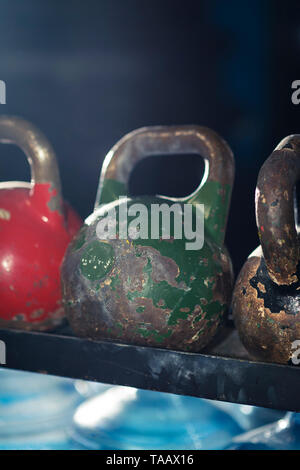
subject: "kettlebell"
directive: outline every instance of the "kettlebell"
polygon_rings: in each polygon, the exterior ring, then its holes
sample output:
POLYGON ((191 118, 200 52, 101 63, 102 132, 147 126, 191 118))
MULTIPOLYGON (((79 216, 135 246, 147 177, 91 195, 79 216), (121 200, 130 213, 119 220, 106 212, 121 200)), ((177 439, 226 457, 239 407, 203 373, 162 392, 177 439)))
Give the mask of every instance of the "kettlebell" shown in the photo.
POLYGON ((32 124, 18 117, 0 116, 0 142, 15 144, 23 150, 31 167, 31 183, 10 181, 0 183, 0 295, 1 299, 0 316, 0 327, 30 330, 50 330, 60 324, 64 316, 64 311, 61 303, 60 280, 60 265, 67 246, 81 225, 81 220, 71 207, 62 200, 59 174, 55 154, 46 137, 32 124))
POLYGON ((263 165, 258 176, 255 198, 257 228, 261 244, 249 257, 238 276, 233 295, 232 309, 235 323, 242 341, 249 352, 254 358, 268 362, 287 363, 291 360, 293 349, 293 341, 300 340, 300 282, 299 259, 299 235, 296 228, 295 213, 297 208, 294 202, 295 186, 300 176, 300 135, 292 135, 283 139, 263 165))
MULTIPOLYGON (((88 338, 109 340, 139 345, 176 349, 186 351, 198 351, 209 343, 222 325, 232 292, 232 268, 230 258, 224 246, 224 237, 234 175, 234 161, 231 151, 225 142, 213 131, 204 127, 188 126, 157 126, 138 129, 123 137, 108 153, 103 164, 94 212, 85 221, 84 225, 67 250, 62 266, 62 279, 63 299, 67 315, 72 328, 77 335, 88 338), (169 154, 199 154, 205 159, 205 170, 203 178, 197 189, 187 197, 175 198, 160 196, 129 197, 128 180, 134 166, 145 157, 169 154), (204 207, 204 241, 201 249, 186 249, 187 236, 180 239, 173 228, 168 239, 165 229, 168 222, 160 222, 157 236, 153 236, 153 231, 156 227, 152 215, 152 209, 163 204, 167 209, 176 204, 181 216, 186 207, 195 213, 198 206, 204 207), (128 227, 134 218, 132 214, 138 206, 141 214, 146 214, 141 223, 146 221, 149 236, 141 236, 142 230, 130 230, 124 235, 124 221, 120 222, 122 213, 126 212, 127 206, 128 227), (117 228, 115 239, 99 236, 98 228, 106 217, 108 226, 117 228), (115 222, 112 216, 113 212, 118 215, 115 222)), ((182 216, 181 222, 185 228, 185 221, 182 216)))

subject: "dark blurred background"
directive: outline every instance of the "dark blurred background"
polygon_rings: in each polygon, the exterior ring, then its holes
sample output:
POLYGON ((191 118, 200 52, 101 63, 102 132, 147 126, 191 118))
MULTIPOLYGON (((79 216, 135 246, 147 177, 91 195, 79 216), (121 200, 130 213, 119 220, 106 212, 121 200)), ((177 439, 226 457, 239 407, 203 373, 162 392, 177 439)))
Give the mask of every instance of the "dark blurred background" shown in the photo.
MULTIPOLYGON (((254 191, 259 168, 282 137, 299 131, 300 108, 291 103, 291 82, 300 78, 299 56, 300 48, 300 1, 228 0, 84 0, 0 0, 0 78, 7 84, 7 105, 0 105, 0 113, 20 115, 32 121, 45 132, 57 152, 65 196, 84 218, 92 211, 103 158, 112 145, 127 132, 144 125, 194 123, 212 127, 230 143, 236 157, 236 177, 226 239, 237 272, 245 259, 258 243, 254 212, 254 191)), ((179 159, 150 159, 136 168, 131 180, 132 193, 157 193, 177 196, 189 194, 199 183, 201 167, 198 159, 183 156, 179 159)), ((0 149, 0 164, 1 180, 29 180, 29 170, 21 150, 2 145, 0 149)))

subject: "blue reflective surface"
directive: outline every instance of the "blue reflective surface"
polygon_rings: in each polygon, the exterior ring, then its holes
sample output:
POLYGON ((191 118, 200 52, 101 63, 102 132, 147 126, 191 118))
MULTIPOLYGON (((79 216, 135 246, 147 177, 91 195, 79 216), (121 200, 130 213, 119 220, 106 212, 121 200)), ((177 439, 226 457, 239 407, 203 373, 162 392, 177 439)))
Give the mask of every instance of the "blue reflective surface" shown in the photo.
POLYGON ((300 418, 298 413, 287 412, 284 417, 272 423, 252 430, 246 433, 236 436, 227 448, 231 450, 300 450, 300 418))
POLYGON ((81 395, 77 392, 71 380, 0 368, 0 449, 57 449, 72 448, 67 435, 66 429, 71 422, 74 411, 82 399, 81 395))
POLYGON ((222 449, 235 435, 241 431, 241 427, 227 414, 213 406, 210 402, 195 398, 145 391, 127 387, 114 386, 103 393, 91 398, 80 405, 76 411, 73 422, 72 435, 74 440, 87 448, 102 449, 222 449))
POLYGON ((0 449, 142 449, 234 449, 269 448, 296 449, 300 448, 300 436, 298 415, 253 407, 140 390, 128 387, 112 386, 16 371, 0 368, 0 449))

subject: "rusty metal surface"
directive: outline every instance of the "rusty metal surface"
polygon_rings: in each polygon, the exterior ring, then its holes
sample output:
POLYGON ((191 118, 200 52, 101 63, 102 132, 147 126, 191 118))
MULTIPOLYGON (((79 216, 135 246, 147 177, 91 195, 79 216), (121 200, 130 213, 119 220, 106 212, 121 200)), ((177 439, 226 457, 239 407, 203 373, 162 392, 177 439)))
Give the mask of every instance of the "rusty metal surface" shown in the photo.
MULTIPOLYGON (((96 339, 116 340, 120 342, 189 351, 199 351, 206 346, 224 324, 232 292, 233 280, 231 261, 227 251, 223 244, 234 174, 233 156, 227 144, 214 131, 197 126, 159 126, 140 129, 129 134, 113 147, 104 161, 94 213, 85 221, 85 225, 68 249, 62 267, 62 280, 64 304, 68 318, 74 331, 80 336, 96 339), (116 239, 98 239, 96 231, 97 224, 107 215, 107 207, 113 207, 118 215, 126 204, 129 209, 132 204, 143 204, 149 214, 152 204, 173 204, 175 199, 183 212, 183 203, 190 203, 193 211, 197 202, 205 205, 205 238, 203 247, 198 250, 185 250, 187 240, 184 234, 181 239, 174 237, 173 228, 169 239, 165 239, 160 231, 158 238, 125 238, 120 237, 118 225, 116 239), (149 155, 183 153, 199 153, 207 162, 207 170, 198 188, 189 196, 179 199, 143 196, 139 198, 129 198, 127 184, 130 172, 137 161, 149 155)), ((150 216, 147 222, 148 234, 152 234, 152 222, 150 216)), ((128 223, 134 218, 128 216, 128 223)))
POLYGON ((103 183, 105 179, 112 179, 127 184, 133 167, 142 159, 150 155, 175 154, 189 154, 194 153, 202 156, 206 162, 209 171, 207 177, 208 180, 219 182, 221 184, 227 184, 232 185, 234 174, 234 164, 232 152, 225 141, 216 133, 212 130, 203 126, 191 125, 184 125, 180 126, 156 126, 140 128, 128 134, 119 141, 111 150, 107 156, 103 165, 96 203, 96 208, 101 195, 103 183))
POLYGON ((233 278, 231 262, 226 252, 216 246, 206 245, 199 254, 192 252, 183 253, 182 240, 159 241, 151 246, 149 240, 145 240, 145 245, 128 240, 110 240, 109 246, 113 251, 112 266, 106 276, 94 278, 93 264, 90 271, 82 273, 82 258, 90 265, 89 260, 100 257, 101 242, 95 239, 95 225, 81 229, 81 233, 69 247, 62 268, 64 306, 73 330, 80 336, 96 339, 115 339, 121 342, 184 350, 199 351, 209 342, 223 325, 231 297, 233 278), (84 244, 76 250, 76 242, 84 231, 84 244), (171 253, 173 244, 175 251, 171 253))
POLYGON ((60 177, 55 153, 50 143, 43 133, 35 126, 30 122, 16 116, 8 116, 2 115, 0 118, 0 142, 14 144, 20 147, 26 155, 31 168, 31 182, 33 191, 35 183, 51 183, 51 188, 55 195, 51 201, 51 210, 56 211, 63 212, 63 207, 60 177))
POLYGON ((300 339, 300 282, 299 259, 299 242, 296 226, 294 207, 294 187, 300 176, 300 136, 295 135, 285 138, 266 161, 259 173, 256 192, 256 207, 257 227, 261 242, 261 246, 250 256, 238 276, 233 295, 233 311, 235 322, 244 345, 253 356, 271 362, 290 363, 293 352, 293 342, 300 339))
POLYGON ((270 277, 277 285, 290 285, 298 280, 296 271, 299 258, 299 245, 294 214, 294 191, 295 185, 300 177, 300 136, 294 135, 284 139, 266 161, 262 167, 259 174, 256 191, 256 208, 257 226, 265 259, 270 277))

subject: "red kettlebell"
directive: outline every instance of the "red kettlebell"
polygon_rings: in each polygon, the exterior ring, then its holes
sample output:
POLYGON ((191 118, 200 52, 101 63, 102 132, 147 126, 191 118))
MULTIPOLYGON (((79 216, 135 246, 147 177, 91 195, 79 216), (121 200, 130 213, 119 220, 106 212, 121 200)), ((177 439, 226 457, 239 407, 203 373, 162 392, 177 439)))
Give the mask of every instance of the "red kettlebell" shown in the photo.
POLYGON ((81 219, 76 213, 62 198, 60 180, 56 157, 51 145, 42 133, 30 123, 18 117, 0 116, 0 142, 16 144, 24 151, 31 168, 31 183, 11 181, 0 183, 0 296, 1 300, 0 315, 0 327, 4 327, 31 330, 50 330, 60 324, 65 314, 61 303, 60 282, 60 265, 68 244, 81 226, 81 219))

